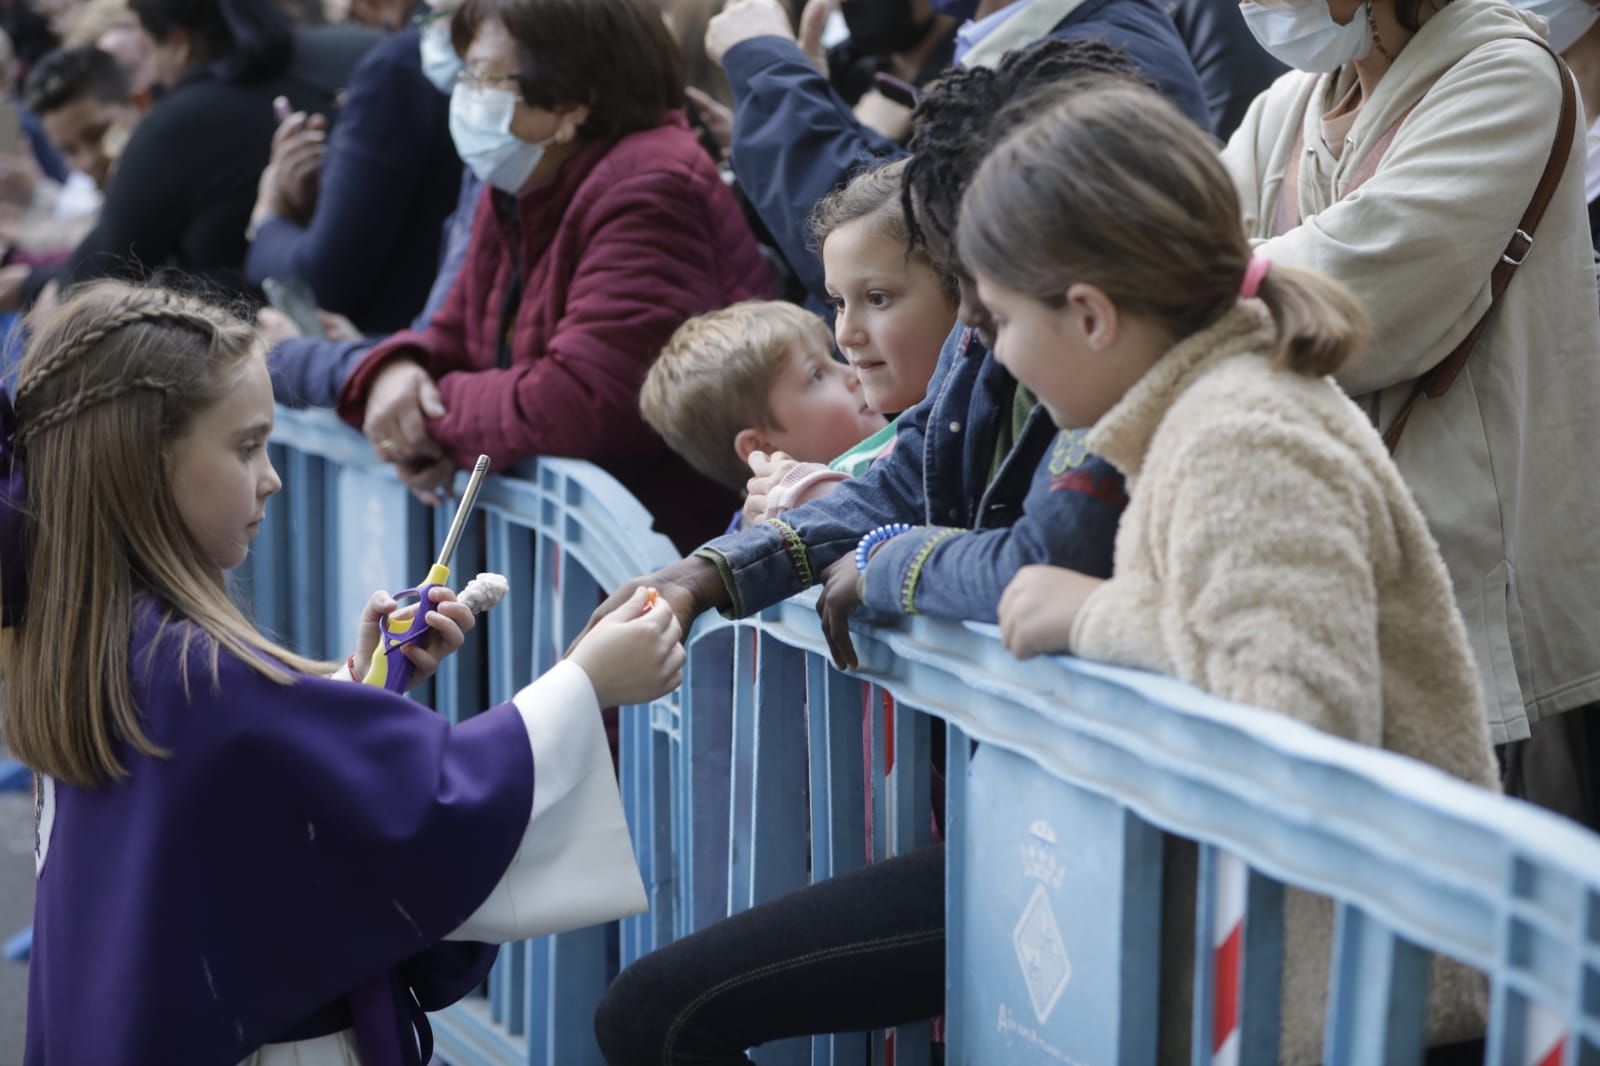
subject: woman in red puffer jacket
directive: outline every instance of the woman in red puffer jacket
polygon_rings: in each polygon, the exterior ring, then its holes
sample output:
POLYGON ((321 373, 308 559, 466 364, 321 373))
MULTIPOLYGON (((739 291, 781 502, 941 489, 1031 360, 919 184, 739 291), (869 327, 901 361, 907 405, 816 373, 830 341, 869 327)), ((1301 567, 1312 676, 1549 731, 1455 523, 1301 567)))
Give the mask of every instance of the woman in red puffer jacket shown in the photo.
POLYGON ((648 0, 468 0, 453 17, 452 36, 465 65, 451 98, 451 131, 463 160, 485 181, 467 261, 445 305, 425 332, 401 332, 378 345, 347 379, 338 403, 342 418, 361 429, 417 495, 434 501, 455 471, 487 453, 498 470, 540 454, 590 460, 613 474, 644 502, 663 531, 687 550, 716 532, 735 503, 727 492, 695 473, 643 424, 637 393, 646 371, 678 324, 693 315, 772 292, 771 276, 735 200, 682 118, 682 79, 675 45, 648 0))

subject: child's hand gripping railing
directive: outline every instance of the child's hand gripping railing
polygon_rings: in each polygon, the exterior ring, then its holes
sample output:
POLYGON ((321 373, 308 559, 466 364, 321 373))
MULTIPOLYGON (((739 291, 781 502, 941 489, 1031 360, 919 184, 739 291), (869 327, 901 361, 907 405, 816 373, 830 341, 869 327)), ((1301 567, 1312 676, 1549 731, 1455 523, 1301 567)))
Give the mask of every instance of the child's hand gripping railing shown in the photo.
POLYGON ((363 680, 364 684, 383 687, 392 692, 405 693, 410 683, 414 667, 402 649, 431 632, 426 620, 432 589, 446 586, 450 577, 449 565, 489 467, 489 456, 479 455, 439 555, 421 585, 395 594, 394 599, 402 604, 415 597, 416 608, 405 617, 392 617, 380 625, 380 645, 363 680))

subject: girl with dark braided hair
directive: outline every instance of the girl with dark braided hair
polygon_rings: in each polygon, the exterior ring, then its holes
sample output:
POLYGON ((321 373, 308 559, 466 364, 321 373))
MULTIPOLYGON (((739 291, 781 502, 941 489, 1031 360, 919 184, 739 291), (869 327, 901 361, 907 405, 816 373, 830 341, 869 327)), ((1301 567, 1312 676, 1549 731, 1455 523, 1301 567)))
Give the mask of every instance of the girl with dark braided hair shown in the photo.
MULTIPOLYGON (((675 687, 683 653, 674 616, 641 593, 554 669, 507 701, 457 726, 394 692, 349 682, 366 674, 382 622, 398 605, 381 591, 363 609, 354 655, 335 671, 259 634, 229 596, 225 572, 243 561, 279 481, 267 452, 274 402, 259 335, 230 315, 171 293, 108 282, 84 288, 39 327, 22 365, 16 411, 0 392, 0 625, 12 649, 0 688, 4 748, 36 773, 38 882, 25 1054, 27 1063, 422 1066, 432 1054, 424 1010, 442 1009, 484 980, 498 943, 638 913, 645 906, 598 709, 650 700, 675 687)), ((424 679, 474 624, 470 608, 439 588, 426 606, 429 637, 405 652, 424 679)))
MULTIPOLYGON (((900 417, 894 449, 859 477, 840 483, 831 494, 707 546, 694 556, 626 585, 602 607, 598 617, 645 585, 657 587, 686 624, 711 606, 744 616, 788 597, 823 574, 825 586, 819 605, 836 661, 855 666, 846 618, 862 599, 878 610, 993 621, 1004 586, 1023 565, 1048 561, 1105 577, 1124 494, 1114 470, 1082 449, 1079 434, 1058 432, 1047 414, 994 359, 973 327, 982 314, 969 298, 961 311, 968 324, 948 337, 924 399, 900 417), (859 573, 852 550, 876 528, 895 522, 909 531, 869 545, 870 564, 859 573)), ((842 874, 714 924, 635 962, 614 981, 595 1018, 601 1048, 611 1066, 744 1064, 749 1046, 794 1035, 884 1028, 938 1015, 944 996, 944 850, 940 844, 842 874)), ((961 272, 952 251, 961 195, 990 145, 1033 108, 1101 80, 1129 81, 1132 67, 1114 51, 1094 42, 1045 40, 1010 56, 996 70, 961 71, 934 85, 919 110, 908 178, 907 221, 920 220, 916 238, 949 270, 961 272)))

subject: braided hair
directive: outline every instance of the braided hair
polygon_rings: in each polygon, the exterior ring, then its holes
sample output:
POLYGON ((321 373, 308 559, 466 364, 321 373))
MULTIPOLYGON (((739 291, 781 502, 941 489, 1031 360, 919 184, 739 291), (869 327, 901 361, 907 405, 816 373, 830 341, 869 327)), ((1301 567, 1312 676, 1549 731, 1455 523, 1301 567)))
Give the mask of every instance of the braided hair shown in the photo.
POLYGON ((235 393, 248 374, 264 373, 262 339, 246 322, 202 301, 165 290, 108 281, 81 288, 35 328, 21 367, 16 403, 16 438, 26 485, 24 598, 14 658, 7 668, 0 738, 15 757, 34 769, 75 785, 91 786, 126 775, 128 753, 165 754, 144 731, 131 686, 129 652, 136 607, 147 603, 173 623, 160 630, 183 642, 182 670, 189 671, 190 648, 209 657, 212 680, 216 680, 222 650, 274 682, 289 684, 297 674, 332 668, 298 656, 259 635, 229 597, 223 573, 190 530, 175 496, 169 458, 199 417, 235 393))
POLYGON ((115 333, 138 326, 183 330, 211 346, 231 332, 232 343, 249 348, 249 339, 240 335, 248 327, 189 297, 162 289, 106 285, 93 287, 94 301, 72 301, 79 314, 50 322, 54 342, 34 344, 22 366, 15 401, 20 423, 19 443, 65 422, 82 412, 136 390, 148 390, 181 396, 193 389, 194 367, 181 360, 143 373, 106 374, 107 367, 94 366, 93 354, 115 333), (57 379, 73 371, 71 385, 55 388, 57 379))
POLYGON ((934 83, 920 101, 912 117, 914 132, 908 146, 912 155, 903 176, 902 201, 912 247, 927 244, 928 231, 953 252, 960 205, 965 189, 989 150, 1013 128, 1037 110, 1038 96, 1055 96, 1108 77, 1144 81, 1138 69, 1122 50, 1097 40, 1049 37, 1007 54, 995 68, 976 67, 953 70, 934 83))

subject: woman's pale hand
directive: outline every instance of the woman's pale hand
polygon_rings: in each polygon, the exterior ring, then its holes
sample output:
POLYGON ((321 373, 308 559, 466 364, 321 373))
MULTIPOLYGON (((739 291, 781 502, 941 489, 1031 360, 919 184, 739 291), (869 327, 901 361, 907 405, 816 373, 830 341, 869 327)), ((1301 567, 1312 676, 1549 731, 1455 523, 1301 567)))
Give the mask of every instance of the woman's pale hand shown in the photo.
POLYGON ((780 451, 769 454, 755 450, 749 456, 747 462, 754 475, 747 481, 745 502, 742 510, 745 526, 753 525, 764 519, 767 509, 767 499, 772 490, 799 461, 780 451))
MULTIPOLYGON (((446 588, 433 588, 429 594, 431 606, 424 618, 432 632, 423 638, 402 647, 401 651, 413 664, 412 686, 432 676, 441 661, 462 646, 466 633, 475 626, 475 616, 468 606, 456 600, 454 593, 446 588)), ((413 604, 402 608, 385 590, 373 594, 363 609, 357 631, 353 664, 355 679, 359 681, 367 675, 379 643, 380 627, 386 620, 409 621, 420 605, 413 604)))
POLYGON ((682 630, 676 614, 664 596, 652 595, 653 590, 639 587, 627 600, 592 626, 571 651, 568 657, 584 670, 592 684, 602 707, 644 704, 673 691, 681 682, 686 653, 681 643, 682 630))
POLYGON ((762 36, 776 36, 792 41, 796 38, 790 24, 788 11, 779 0, 735 0, 709 21, 705 39, 705 48, 708 58, 720 65, 726 52, 736 45, 762 36))
POLYGON ((326 338, 333 341, 346 342, 363 340, 363 334, 347 316, 318 307, 316 313, 326 338))
POLYGON ((379 371, 369 390, 362 430, 382 460, 398 463, 420 460, 437 461, 442 455, 428 431, 426 421, 444 416, 445 407, 436 385, 425 368, 413 360, 402 358, 389 363, 379 371))
POLYGON ((836 0, 808 0, 801 13, 797 42, 812 65, 825 77, 829 74, 826 49, 822 41, 829 18, 836 8, 836 0))
POLYGON ((997 610, 1004 645, 1020 659, 1027 659, 1040 654, 1066 652, 1069 648, 1071 630, 1087 598, 1105 581, 1064 568, 1040 565, 1022 567, 1006 588, 997 610))

